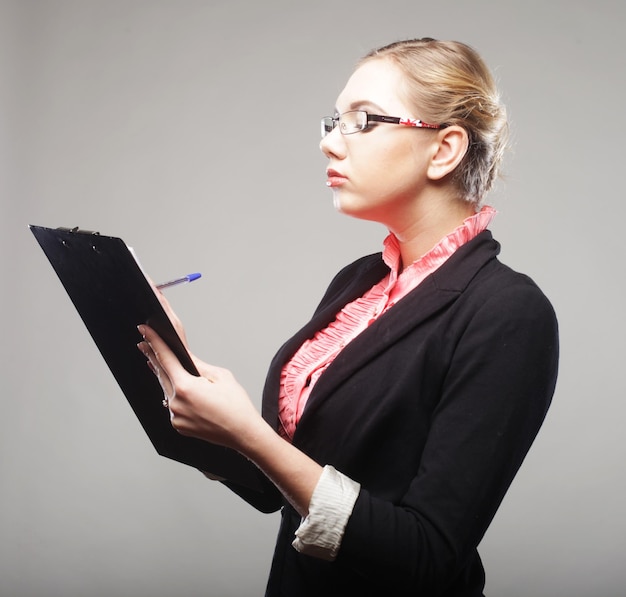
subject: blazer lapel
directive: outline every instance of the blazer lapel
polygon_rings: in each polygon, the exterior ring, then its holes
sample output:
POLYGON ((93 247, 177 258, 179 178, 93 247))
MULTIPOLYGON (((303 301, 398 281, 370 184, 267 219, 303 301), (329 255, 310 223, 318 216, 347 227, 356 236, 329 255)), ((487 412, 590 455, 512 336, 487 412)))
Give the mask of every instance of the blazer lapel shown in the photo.
MULTIPOLYGON (((482 266, 499 253, 499 246, 489 231, 485 231, 458 249, 445 263, 391 309, 381 316, 342 350, 319 379, 311 393, 299 424, 298 429, 333 392, 346 379, 369 361, 423 321, 456 299, 482 266)), ((273 428, 278 428, 278 392, 282 368, 304 342, 335 319, 337 312, 347 304, 361 296, 387 273, 388 269, 379 254, 368 257, 364 270, 355 272, 354 277, 342 292, 321 308, 307 324, 280 348, 272 362, 265 385, 263 401, 263 416, 273 428)))
MULTIPOLYGON (((406 296, 395 306, 381 316, 353 340, 341 351, 316 383, 308 400, 298 428, 306 424, 306 419, 311 416, 319 406, 332 395, 335 389, 356 371, 365 365, 378 354, 386 350, 404 335, 440 310, 445 308, 459 296, 480 268, 499 253, 499 244, 493 240, 490 232, 486 231, 461 247, 437 270, 406 296)), ((334 314, 344 305, 340 305, 334 314)))

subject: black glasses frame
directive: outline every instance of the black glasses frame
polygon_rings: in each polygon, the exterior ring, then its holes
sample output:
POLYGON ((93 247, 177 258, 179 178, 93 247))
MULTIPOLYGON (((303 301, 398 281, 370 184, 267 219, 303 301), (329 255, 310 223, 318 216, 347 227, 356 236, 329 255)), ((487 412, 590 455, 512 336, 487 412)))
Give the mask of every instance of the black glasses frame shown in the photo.
POLYGON ((427 123, 419 119, 372 114, 362 110, 352 110, 333 117, 325 117, 321 119, 321 133, 323 138, 331 132, 339 125, 340 132, 344 135, 352 134, 363 131, 369 128, 369 122, 377 122, 402 125, 417 128, 424 128, 436 130, 444 127, 444 125, 427 123), (361 114, 365 115, 358 129, 347 131, 341 127, 342 118, 348 114, 361 114))

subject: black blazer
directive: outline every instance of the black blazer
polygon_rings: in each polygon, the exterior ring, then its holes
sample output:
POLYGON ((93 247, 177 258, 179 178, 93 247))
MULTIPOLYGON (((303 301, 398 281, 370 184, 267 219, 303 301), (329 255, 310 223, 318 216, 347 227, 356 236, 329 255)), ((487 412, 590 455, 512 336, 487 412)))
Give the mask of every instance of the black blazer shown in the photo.
MULTIPOLYGON (((499 245, 487 230, 458 249, 452 257, 344 348, 314 386, 292 442, 321 465, 329 464, 361 484, 361 490, 345 532, 337 559, 331 563, 297 553, 291 545, 300 518, 268 481, 264 495, 230 487, 255 506, 266 512, 283 506, 283 517, 266 595, 307 596, 423 595, 467 596, 482 595, 484 572, 476 549, 543 422, 556 384, 558 349, 557 321, 550 303, 532 280, 498 262, 499 245)), ((360 296, 389 272, 379 253, 358 260, 341 271, 332 282, 310 322, 280 349, 269 368, 263 400, 263 417, 277 429, 277 398, 281 368, 305 340, 332 321, 344 305, 360 296)))

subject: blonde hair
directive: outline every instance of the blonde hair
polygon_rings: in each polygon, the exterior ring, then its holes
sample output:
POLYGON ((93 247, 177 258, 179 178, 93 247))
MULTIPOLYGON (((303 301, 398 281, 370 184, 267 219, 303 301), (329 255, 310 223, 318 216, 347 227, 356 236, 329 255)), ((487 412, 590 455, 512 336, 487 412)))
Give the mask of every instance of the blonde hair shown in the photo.
POLYGON ((478 207, 496 179, 508 140, 508 126, 506 112, 490 71, 475 50, 462 42, 436 40, 431 38, 424 38, 395 42, 372 51, 362 58, 358 65, 373 59, 389 59, 406 74, 405 99, 415 106, 419 119, 447 126, 458 125, 465 129, 469 138, 469 147, 463 159, 452 174, 455 183, 462 198, 478 207))

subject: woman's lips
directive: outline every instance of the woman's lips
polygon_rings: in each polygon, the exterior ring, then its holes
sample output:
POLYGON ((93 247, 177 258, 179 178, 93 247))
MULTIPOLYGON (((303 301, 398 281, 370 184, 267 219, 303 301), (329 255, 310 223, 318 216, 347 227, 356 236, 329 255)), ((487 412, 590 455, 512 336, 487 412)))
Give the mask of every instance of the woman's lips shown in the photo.
POLYGON ((329 187, 337 187, 341 185, 347 181, 347 177, 336 171, 332 169, 327 169, 327 180, 326 185, 329 187))

